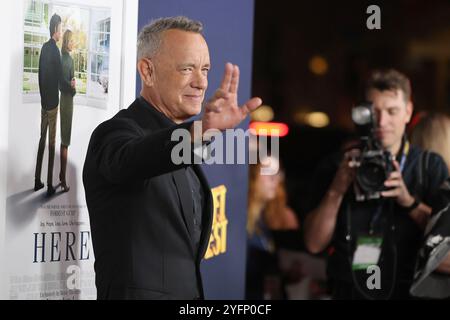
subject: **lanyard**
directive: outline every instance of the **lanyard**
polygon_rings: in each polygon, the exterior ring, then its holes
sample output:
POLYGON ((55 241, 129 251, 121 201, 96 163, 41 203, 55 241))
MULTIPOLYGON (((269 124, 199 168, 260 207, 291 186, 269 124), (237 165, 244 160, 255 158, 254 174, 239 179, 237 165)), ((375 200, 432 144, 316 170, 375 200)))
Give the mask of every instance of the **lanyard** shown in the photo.
MULTIPOLYGON (((352 255, 351 244, 352 239, 351 230, 351 200, 347 198, 346 212, 347 218, 347 233, 346 237, 348 250, 348 258, 351 267, 353 254, 352 255)), ((395 287, 396 282, 397 262, 397 248, 394 240, 392 243, 393 257, 393 279, 392 284, 386 299, 391 297, 395 287)), ((378 220, 382 213, 382 209, 386 203, 386 199, 382 199, 381 202, 375 211, 373 218, 371 220, 369 232, 372 234, 375 223, 378 220)), ((402 173, 405 167, 406 160, 409 150, 409 143, 404 137, 402 151, 402 156, 400 162, 400 170, 402 173)), ((356 288, 362 295, 368 299, 372 300, 373 298, 365 293, 360 287, 358 281, 352 268, 351 269, 352 279, 354 284, 356 288)), ((390 230, 391 232, 395 232, 395 223, 393 215, 390 216, 391 221, 390 230)), ((393 201, 387 201, 391 213, 393 213, 393 201)))
MULTIPOLYGON (((371 220, 369 230, 369 234, 372 235, 374 231, 374 228, 380 217, 381 216, 383 207, 385 203, 384 199, 382 199, 380 204, 378 205, 376 210, 375 211, 371 220)), ((405 165, 407 156, 409 152, 409 142, 405 139, 402 150, 403 148, 402 156, 400 162, 400 172, 403 172, 405 165)))
POLYGON ((410 145, 408 140, 405 140, 404 146, 403 148, 402 157, 400 163, 400 171, 403 172, 405 165, 407 156, 409 152, 410 145))

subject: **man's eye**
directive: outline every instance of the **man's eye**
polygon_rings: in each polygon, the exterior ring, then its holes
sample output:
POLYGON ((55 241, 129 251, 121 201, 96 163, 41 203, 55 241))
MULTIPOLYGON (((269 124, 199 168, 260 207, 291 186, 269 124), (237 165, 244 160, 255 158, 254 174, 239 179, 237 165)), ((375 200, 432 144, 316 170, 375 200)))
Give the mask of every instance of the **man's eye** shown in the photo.
POLYGON ((392 109, 387 112, 391 115, 393 115, 397 114, 397 110, 396 109, 392 109))
POLYGON ((205 74, 207 74, 209 72, 209 68, 205 68, 201 70, 203 71, 202 72, 205 74))

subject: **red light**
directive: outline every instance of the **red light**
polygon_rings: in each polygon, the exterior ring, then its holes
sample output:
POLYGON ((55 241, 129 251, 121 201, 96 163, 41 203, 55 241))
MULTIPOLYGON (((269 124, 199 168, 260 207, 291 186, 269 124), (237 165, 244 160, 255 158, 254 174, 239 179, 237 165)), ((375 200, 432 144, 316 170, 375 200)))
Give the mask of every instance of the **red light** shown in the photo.
POLYGON ((411 122, 410 120, 409 126, 410 130, 413 130, 416 126, 427 114, 426 112, 422 111, 413 116, 411 122))
POLYGON ((285 124, 284 123, 266 122, 254 122, 250 123, 250 129, 251 129, 255 130, 256 134, 256 135, 263 136, 276 136, 283 137, 287 135, 289 131, 289 127, 285 124))

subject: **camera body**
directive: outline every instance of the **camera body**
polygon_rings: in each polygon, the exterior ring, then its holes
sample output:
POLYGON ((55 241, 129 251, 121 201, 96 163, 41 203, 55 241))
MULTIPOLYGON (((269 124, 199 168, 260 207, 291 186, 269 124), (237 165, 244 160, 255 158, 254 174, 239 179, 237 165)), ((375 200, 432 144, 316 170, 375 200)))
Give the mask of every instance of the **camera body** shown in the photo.
POLYGON ((393 158, 390 152, 383 149, 381 144, 374 132, 376 125, 376 121, 372 103, 366 102, 354 107, 352 111, 352 119, 356 126, 360 137, 361 147, 361 152, 360 156, 352 159, 356 166, 356 177, 354 183, 355 196, 357 201, 363 201, 381 198, 381 192, 388 189, 384 185, 390 174, 394 169, 393 162, 393 158))

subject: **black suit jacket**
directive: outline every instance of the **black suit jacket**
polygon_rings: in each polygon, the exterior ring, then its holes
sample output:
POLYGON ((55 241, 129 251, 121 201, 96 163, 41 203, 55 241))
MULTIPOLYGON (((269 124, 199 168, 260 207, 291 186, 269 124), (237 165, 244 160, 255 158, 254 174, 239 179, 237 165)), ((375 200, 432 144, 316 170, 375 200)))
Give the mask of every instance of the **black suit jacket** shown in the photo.
POLYGON ((39 88, 41 99, 41 105, 44 110, 51 110, 57 107, 59 103, 59 86, 64 90, 71 90, 70 81, 67 83, 63 81, 63 77, 61 55, 54 39, 50 38, 42 47, 39 59, 39 65, 38 76, 39 88))
POLYGON ((174 165, 171 159, 171 150, 177 142, 171 142, 171 133, 178 128, 189 129, 191 122, 177 125, 155 109, 140 96, 128 109, 121 110, 111 119, 100 124, 92 134, 88 149, 83 171, 83 179, 90 218, 93 246, 94 247, 97 294, 98 299, 190 299, 203 298, 202 282, 199 268, 209 240, 212 220, 212 197, 207 181, 198 165, 193 166, 205 193, 202 217, 202 230, 199 248, 195 247, 192 237, 193 227, 192 197, 186 176, 186 165, 174 165))

